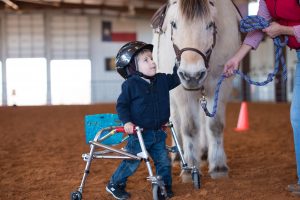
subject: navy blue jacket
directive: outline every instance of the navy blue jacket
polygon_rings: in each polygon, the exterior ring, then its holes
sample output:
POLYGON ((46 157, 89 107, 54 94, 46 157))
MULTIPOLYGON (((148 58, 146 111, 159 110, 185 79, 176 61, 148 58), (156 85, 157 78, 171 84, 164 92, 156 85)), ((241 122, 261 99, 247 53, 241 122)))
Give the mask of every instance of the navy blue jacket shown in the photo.
POLYGON ((130 76, 122 85, 122 90, 120 95, 117 101, 116 109, 120 119, 124 123, 131 122, 136 125, 142 128, 150 130, 156 130, 161 128, 161 126, 168 122, 170 117, 170 104, 169 91, 176 87, 180 84, 180 80, 177 74, 177 67, 174 67, 173 74, 157 73, 151 83, 148 82, 139 76, 135 75, 130 76))

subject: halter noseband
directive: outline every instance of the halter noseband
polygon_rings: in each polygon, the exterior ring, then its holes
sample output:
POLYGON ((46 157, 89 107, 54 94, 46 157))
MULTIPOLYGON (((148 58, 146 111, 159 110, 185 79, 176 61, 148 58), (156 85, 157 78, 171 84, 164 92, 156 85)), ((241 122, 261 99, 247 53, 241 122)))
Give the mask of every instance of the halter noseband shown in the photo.
POLYGON ((173 36, 173 26, 171 26, 171 38, 173 45, 174 50, 176 55, 176 65, 179 67, 181 60, 181 56, 183 52, 188 51, 193 51, 197 53, 203 58, 205 65, 205 66, 208 70, 209 66, 209 62, 212 51, 216 43, 216 40, 217 28, 215 24, 215 23, 212 24, 213 28, 213 43, 211 47, 207 52, 209 52, 206 55, 199 50, 195 48, 188 47, 181 49, 179 49, 177 45, 174 43, 173 36))

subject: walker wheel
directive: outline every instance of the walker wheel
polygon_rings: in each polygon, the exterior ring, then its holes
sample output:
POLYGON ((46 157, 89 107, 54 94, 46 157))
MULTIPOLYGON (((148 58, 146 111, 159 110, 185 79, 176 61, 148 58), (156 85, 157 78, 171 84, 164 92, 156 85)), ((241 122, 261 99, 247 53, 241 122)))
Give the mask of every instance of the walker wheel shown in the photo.
POLYGON ((166 200, 167 198, 166 199, 166 194, 164 194, 164 191, 163 193, 159 185, 157 184, 152 184, 152 190, 153 196, 153 200, 166 200))
POLYGON ((81 200, 82 199, 82 195, 81 192, 77 191, 71 193, 71 198, 69 199, 74 200, 81 200))
POLYGON ((195 189, 200 189, 201 185, 200 175, 198 170, 196 170, 191 173, 194 186, 195 189))

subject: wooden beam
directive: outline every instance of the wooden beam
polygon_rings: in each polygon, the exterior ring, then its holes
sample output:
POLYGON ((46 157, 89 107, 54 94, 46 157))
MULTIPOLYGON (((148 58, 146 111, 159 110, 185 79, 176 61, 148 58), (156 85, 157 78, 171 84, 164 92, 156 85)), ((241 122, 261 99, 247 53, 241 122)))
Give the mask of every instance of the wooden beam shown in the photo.
MULTIPOLYGON (((79 9, 83 10, 87 9, 94 10, 108 11, 112 11, 116 12, 117 15, 128 15, 129 11, 129 9, 127 5, 125 6, 121 6, 101 5, 79 4, 75 3, 66 3, 66 1, 62 1, 58 3, 60 4, 55 3, 49 4, 48 3, 44 4, 40 2, 38 3, 33 3, 29 0, 24 0, 26 1, 18 1, 19 10, 27 11, 42 10, 66 10, 79 9)), ((140 17, 138 16, 150 18, 156 11, 158 9, 154 8, 149 8, 145 7, 141 8, 140 7, 136 7, 134 8, 135 12, 135 15, 129 17, 140 17)), ((0 9, 5 9, 5 7, 4 6, 0 4, 0 9)))
POLYGON ((19 8, 18 5, 13 2, 10 0, 2 0, 2 2, 3 2, 8 6, 16 10, 20 9, 19 8))

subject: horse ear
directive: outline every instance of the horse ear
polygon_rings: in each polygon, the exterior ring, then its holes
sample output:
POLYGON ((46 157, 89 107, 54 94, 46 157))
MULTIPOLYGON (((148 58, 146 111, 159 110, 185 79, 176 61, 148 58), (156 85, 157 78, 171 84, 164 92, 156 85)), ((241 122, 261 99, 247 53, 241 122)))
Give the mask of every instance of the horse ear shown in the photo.
POLYGON ((152 28, 156 31, 154 32, 160 33, 164 32, 162 28, 163 26, 164 20, 165 22, 165 17, 168 4, 166 3, 157 10, 151 19, 151 24, 152 28))
POLYGON ((166 32, 167 28, 170 23, 172 19, 176 18, 178 10, 177 11, 178 0, 169 0, 169 4, 167 6, 165 13, 165 18, 161 27, 161 30, 164 32, 166 32))

